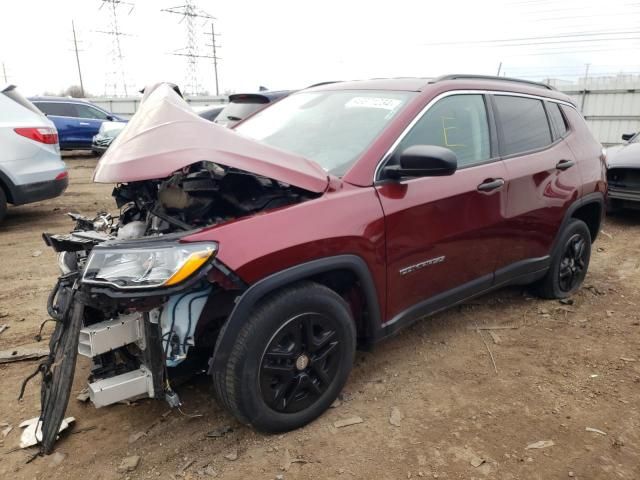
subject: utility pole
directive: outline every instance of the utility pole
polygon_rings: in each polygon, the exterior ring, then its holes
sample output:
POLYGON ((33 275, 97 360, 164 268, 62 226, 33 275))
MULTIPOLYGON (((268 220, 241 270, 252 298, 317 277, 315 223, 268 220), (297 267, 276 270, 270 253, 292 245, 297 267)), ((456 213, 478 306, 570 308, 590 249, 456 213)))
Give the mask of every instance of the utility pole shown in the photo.
POLYGON ((581 101, 581 105, 580 112, 583 113, 584 111, 584 107, 586 99, 587 91, 587 84, 590 65, 590 63, 586 63, 585 66, 584 84, 583 93, 581 101))
POLYGON ((84 98, 85 97, 85 93, 81 71, 79 56, 77 40, 75 27, 74 22, 74 20, 72 20, 72 26, 74 46, 75 53, 77 64, 79 79, 81 92, 81 96, 84 98))
POLYGON ((216 37, 220 34, 216 34, 214 28, 214 23, 212 20, 211 25, 211 33, 207 33, 207 35, 211 35, 212 40, 211 45, 206 45, 212 47, 213 56, 212 56, 214 68, 215 82, 215 86, 216 96, 219 96, 219 91, 218 68, 218 60, 221 60, 217 55, 217 48, 220 48, 216 44, 216 37))
POLYGON ((5 63, 3 61, 2 65, 3 69, 4 81, 6 83, 8 83, 8 79, 6 69, 5 63))
POLYGON ((499 77, 501 72, 502 66, 502 61, 500 61, 499 64, 496 76, 499 77))

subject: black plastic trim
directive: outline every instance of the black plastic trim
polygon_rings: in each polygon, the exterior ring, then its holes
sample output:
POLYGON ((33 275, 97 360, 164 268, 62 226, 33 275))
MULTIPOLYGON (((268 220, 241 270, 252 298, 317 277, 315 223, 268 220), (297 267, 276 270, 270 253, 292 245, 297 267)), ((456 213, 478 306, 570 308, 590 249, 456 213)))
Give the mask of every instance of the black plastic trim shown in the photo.
POLYGON ((550 256, 545 257, 523 260, 498 270, 495 274, 491 273, 424 300, 406 309, 384 324, 373 340, 377 342, 391 335, 423 318, 430 316, 476 297, 490 292, 511 284, 527 284, 544 277, 550 265, 550 256))
POLYGON ((497 270, 495 273, 494 284, 492 288, 498 288, 505 285, 514 283, 523 284, 530 283, 543 276, 551 265, 551 257, 548 255, 543 257, 526 259, 512 264, 497 270))
POLYGON ((346 254, 315 260, 289 268, 271 275, 257 282, 247 289, 237 300, 234 308, 222 329, 217 340, 213 357, 210 363, 210 372, 225 368, 236 338, 255 305, 264 297, 270 293, 291 283, 323 273, 336 270, 350 270, 356 275, 364 291, 368 312, 368 316, 366 320, 367 337, 373 338, 381 326, 381 313, 374 281, 366 262, 358 255, 346 254))
POLYGON ((483 276, 459 286, 426 299, 410 307, 397 315, 387 322, 383 324, 381 328, 376 334, 374 340, 376 342, 396 333, 403 328, 412 324, 418 320, 449 308, 470 298, 486 292, 490 290, 493 282, 494 277, 493 273, 483 276))
POLYGON ((11 194, 12 198, 11 203, 15 205, 21 205, 40 201, 59 196, 67 189, 69 180, 67 176, 61 179, 39 182, 21 185, 14 185, 11 194))
MULTIPOLYGON (((563 219, 563 220, 554 240, 551 251, 551 257, 556 253, 556 249, 559 248, 559 239, 561 234, 568 224, 577 210, 587 205, 595 203, 599 204, 600 208, 600 225, 601 225, 606 211, 605 196, 602 192, 593 192, 578 199, 572 204, 568 208, 563 219)), ((592 243, 596 240, 597 234, 591 238, 592 243)))

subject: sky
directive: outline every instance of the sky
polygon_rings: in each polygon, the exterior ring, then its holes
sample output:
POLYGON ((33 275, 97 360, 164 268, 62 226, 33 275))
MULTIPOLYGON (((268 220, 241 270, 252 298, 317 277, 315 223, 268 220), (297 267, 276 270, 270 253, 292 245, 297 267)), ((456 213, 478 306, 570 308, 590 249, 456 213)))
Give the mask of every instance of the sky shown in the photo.
MULTIPOLYGON (((531 79, 558 78, 567 82, 584 75, 587 63, 590 75, 614 75, 620 72, 640 73, 640 0, 562 0, 460 0, 439 2, 424 0, 367 1, 353 0, 294 1, 194 0, 196 7, 214 17, 218 44, 220 92, 252 92, 263 86, 273 89, 298 89, 320 81, 409 76, 432 77, 449 73, 501 74, 531 79)), ((173 55, 187 45, 187 22, 181 17, 161 10, 185 4, 185 0, 124 0, 117 8, 123 62, 114 61, 112 34, 104 33, 112 30, 110 6, 101 0, 22 0, 3 2, 0 17, 0 73, 0 84, 4 83, 4 75, 26 95, 56 93, 79 82, 73 43, 72 19, 75 23, 84 88, 91 95, 117 94, 134 93, 147 84, 168 80, 182 86, 188 83, 187 57, 173 55)), ((212 59, 200 58, 196 65, 199 90, 215 93, 212 59)), ((197 53, 210 56, 210 22, 200 18, 194 22, 197 53)))

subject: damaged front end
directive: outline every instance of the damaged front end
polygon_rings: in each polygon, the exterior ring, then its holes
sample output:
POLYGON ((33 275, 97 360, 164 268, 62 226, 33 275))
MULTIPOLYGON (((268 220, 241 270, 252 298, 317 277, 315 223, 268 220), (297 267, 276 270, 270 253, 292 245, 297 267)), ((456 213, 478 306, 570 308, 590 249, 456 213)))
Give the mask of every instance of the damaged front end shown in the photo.
POLYGON ((117 183, 113 193, 120 215, 102 213, 91 219, 71 214, 77 225, 70 234, 43 234, 45 242, 58 253, 61 275, 49 298, 48 310, 56 325, 50 341, 50 354, 38 367, 42 376, 41 399, 41 453, 51 453, 68 403, 78 353, 92 361, 88 387, 89 396, 96 408, 142 397, 165 399, 172 408, 181 404, 172 386, 178 378, 205 370, 213 352, 218 334, 245 284, 216 257, 220 247, 215 241, 187 242, 182 239, 200 229, 315 198, 326 188, 327 177, 308 162, 291 169, 275 163, 280 154, 293 163, 294 158, 260 145, 253 147, 254 159, 241 153, 250 151, 246 140, 187 111, 188 107, 171 88, 160 87, 142 103, 142 107, 101 160, 96 171, 96 180, 117 183), (209 133, 205 144, 189 150, 190 139, 179 134, 185 128, 209 133), (156 149, 173 131, 168 117, 175 118, 177 137, 162 152, 156 149), (157 153, 149 159, 147 146, 157 153), (226 163, 210 161, 220 155, 226 163))

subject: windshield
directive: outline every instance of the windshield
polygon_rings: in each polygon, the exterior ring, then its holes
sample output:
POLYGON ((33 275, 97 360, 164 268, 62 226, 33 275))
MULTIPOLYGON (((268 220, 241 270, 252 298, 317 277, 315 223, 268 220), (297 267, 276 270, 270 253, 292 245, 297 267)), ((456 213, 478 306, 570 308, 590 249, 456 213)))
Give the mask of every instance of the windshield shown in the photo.
POLYGON ((627 142, 629 143, 640 143, 640 133, 638 133, 627 142))
POLYGON ((261 111, 238 126, 236 130, 244 135, 315 161, 327 171, 341 177, 362 153, 414 94, 410 92, 358 90, 344 90, 340 91, 301 92, 290 96, 261 111))

